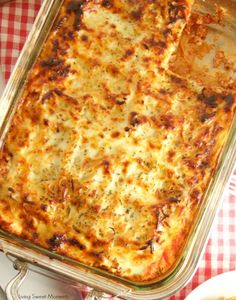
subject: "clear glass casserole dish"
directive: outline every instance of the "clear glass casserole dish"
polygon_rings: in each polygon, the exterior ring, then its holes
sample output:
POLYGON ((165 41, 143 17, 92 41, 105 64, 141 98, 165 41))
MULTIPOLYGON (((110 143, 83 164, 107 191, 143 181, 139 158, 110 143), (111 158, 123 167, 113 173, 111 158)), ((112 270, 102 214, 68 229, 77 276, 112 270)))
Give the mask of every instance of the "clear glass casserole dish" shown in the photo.
MULTIPOLYGON (((100 290, 124 297, 126 299, 162 299, 171 295, 184 286, 190 279, 193 275, 202 252, 206 243, 212 223, 219 207, 222 193, 233 168, 233 163, 235 159, 235 122, 234 122, 217 169, 198 213, 182 255, 171 274, 161 282, 140 286, 108 274, 100 270, 84 266, 71 260, 36 246, 28 242, 12 236, 2 231, 0 245, 3 251, 14 255, 25 260, 39 265, 100 290)), ((11 119, 17 107, 17 103, 23 88, 28 72, 31 68, 50 29, 54 19, 62 1, 50 1, 44 3, 39 14, 34 26, 5 91, 0 105, 1 129, 2 141, 9 127, 11 119)), ((224 45, 227 45, 226 41, 232 42, 235 28, 234 22, 235 2, 229 1, 223 5, 231 5, 230 16, 227 15, 227 26, 221 28, 225 31, 219 35, 224 41, 224 45)), ((204 10, 212 12, 215 1, 213 3, 208 2, 209 7, 203 2, 196 3, 195 8, 205 13, 204 10)), ((178 74, 178 68, 174 65, 174 71, 178 74)), ((195 76, 195 68, 189 76, 195 76)))

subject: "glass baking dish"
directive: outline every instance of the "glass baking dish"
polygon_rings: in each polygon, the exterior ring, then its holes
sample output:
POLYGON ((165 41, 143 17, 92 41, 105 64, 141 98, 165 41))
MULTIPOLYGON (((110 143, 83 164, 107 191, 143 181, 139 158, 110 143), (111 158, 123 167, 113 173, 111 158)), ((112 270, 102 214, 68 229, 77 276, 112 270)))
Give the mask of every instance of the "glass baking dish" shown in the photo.
MULTIPOLYGON (((127 299, 140 299, 144 300, 163 299, 172 295, 180 289, 184 287, 193 276, 205 247, 213 222, 221 203, 222 195, 234 166, 236 155, 236 121, 234 121, 214 175, 198 211, 181 256, 167 277, 160 281, 146 284, 138 284, 119 278, 101 270, 87 266, 39 247, 28 241, 18 238, 0 230, 0 249, 5 252, 23 260, 52 271, 59 276, 63 275, 73 282, 85 284, 97 290, 127 299)), ((44 1, 34 25, 5 90, 0 103, 0 144, 2 143, 9 127, 23 89, 28 73, 35 61, 55 19, 63 0, 50 0, 44 1)), ((212 70, 211 63, 212 57, 210 51, 204 54, 200 60, 195 59, 194 53, 189 53, 187 47, 182 47, 183 52, 178 51, 172 65, 172 71, 195 80, 201 67, 204 66, 206 78, 213 87, 218 85, 216 73, 222 71, 222 76, 226 76, 222 70, 212 70), (185 56, 189 55, 188 60, 191 64, 191 70, 179 70, 176 61, 185 56)), ((223 2, 223 7, 227 10, 224 26, 217 24, 207 24, 209 32, 209 39, 225 50, 235 61, 236 46, 234 40, 236 32, 236 2, 228 0, 223 2)), ((199 0, 195 3, 194 10, 200 14, 215 13, 215 5, 220 2, 211 0, 207 2, 199 0)), ((186 42, 186 36, 183 34, 180 46, 186 42)), ((203 44, 208 42, 207 38, 203 44)))

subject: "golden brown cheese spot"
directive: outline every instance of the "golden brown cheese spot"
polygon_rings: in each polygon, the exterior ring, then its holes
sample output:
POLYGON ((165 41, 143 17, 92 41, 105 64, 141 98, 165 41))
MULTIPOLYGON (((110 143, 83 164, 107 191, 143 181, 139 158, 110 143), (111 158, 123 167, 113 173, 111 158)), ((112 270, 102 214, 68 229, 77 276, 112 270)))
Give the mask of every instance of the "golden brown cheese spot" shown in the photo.
POLYGON ((185 19, 186 17, 186 12, 185 1, 168 1, 168 7, 169 21, 170 23, 174 23, 175 22, 179 19, 185 19))
POLYGON ((116 131, 112 133, 112 137, 115 138, 119 137, 120 136, 120 132, 118 131, 116 131))
POLYGON ((169 150, 168 153, 168 161, 171 162, 172 162, 175 155, 176 154, 175 151, 171 150, 169 150))
POLYGON ((215 94, 212 95, 212 92, 205 89, 203 89, 201 94, 199 95, 199 99, 205 103, 205 104, 211 108, 216 108, 217 104, 217 98, 215 94))
POLYGON ((48 241, 48 243, 50 247, 50 249, 55 251, 56 250, 60 247, 63 242, 64 244, 65 239, 65 235, 60 233, 57 233, 53 235, 48 241))
POLYGON ((169 114, 170 115, 164 115, 160 117, 161 125, 162 128, 169 129, 174 129, 175 125, 174 124, 174 116, 169 114))
POLYGON ((110 0, 102 0, 101 6, 102 5, 104 7, 111 8, 112 6, 112 2, 114 1, 110 0))
POLYGON ((83 10, 82 7, 85 1, 83 0, 73 0, 71 1, 70 1, 67 7, 67 13, 73 13, 74 15, 74 21, 73 25, 75 30, 79 30, 81 25, 81 18, 83 14, 83 10))
POLYGON ((235 102, 236 96, 236 94, 232 95, 233 94, 226 94, 228 95, 223 95, 223 101, 224 99, 226 103, 225 105, 225 109, 226 111, 230 111, 231 109, 231 108, 235 102))
POLYGON ((87 35, 83 35, 82 34, 81 39, 83 42, 87 42, 89 40, 87 35))
POLYGON ((41 66, 45 68, 50 68, 57 67, 63 63, 63 61, 58 59, 50 58, 46 60, 42 60, 41 62, 41 66))
POLYGON ((124 60, 129 59, 135 52, 135 50, 131 48, 131 49, 126 50, 125 53, 122 58, 124 60))
POLYGON ((131 12, 131 17, 135 20, 140 20, 142 16, 142 9, 140 8, 131 12))
POLYGON ((203 123, 208 121, 212 119, 215 115, 214 111, 213 113, 205 113, 201 115, 200 116, 200 121, 203 123))

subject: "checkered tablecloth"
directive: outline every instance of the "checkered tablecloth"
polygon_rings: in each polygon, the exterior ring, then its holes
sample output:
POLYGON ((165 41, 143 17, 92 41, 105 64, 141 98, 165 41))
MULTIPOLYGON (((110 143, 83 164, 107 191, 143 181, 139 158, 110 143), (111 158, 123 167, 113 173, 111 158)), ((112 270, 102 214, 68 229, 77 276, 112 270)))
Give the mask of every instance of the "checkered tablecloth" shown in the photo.
MULTIPOLYGON (((167 300, 176 300, 183 299, 197 286, 208 279, 220 273, 236 269, 236 172, 234 177, 232 176, 229 187, 225 194, 223 205, 218 215, 214 226, 205 252, 200 263, 199 268, 191 282, 182 290, 177 294, 167 300)), ((8 4, 0 5, 0 63, 6 81, 8 80, 15 63, 36 15, 40 7, 40 0, 16 0, 8 4)))

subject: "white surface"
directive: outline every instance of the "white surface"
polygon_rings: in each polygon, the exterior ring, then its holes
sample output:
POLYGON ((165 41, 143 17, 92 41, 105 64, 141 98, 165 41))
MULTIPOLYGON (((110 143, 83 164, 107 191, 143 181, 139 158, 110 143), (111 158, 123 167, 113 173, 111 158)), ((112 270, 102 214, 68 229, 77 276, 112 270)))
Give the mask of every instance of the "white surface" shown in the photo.
MULTIPOLYGON (((70 286, 65 283, 54 280, 43 276, 32 271, 29 271, 28 274, 19 291, 20 297, 22 299, 29 300, 44 299, 77 300, 81 299, 79 292, 70 286)), ((13 268, 12 262, 7 258, 5 254, 0 253, 0 285, 4 291, 7 284, 18 272, 13 268)))
POLYGON ((186 300, 219 300, 220 297, 236 297, 236 269, 235 271, 227 272, 214 277, 208 280, 199 286, 188 295, 185 299, 186 300))

